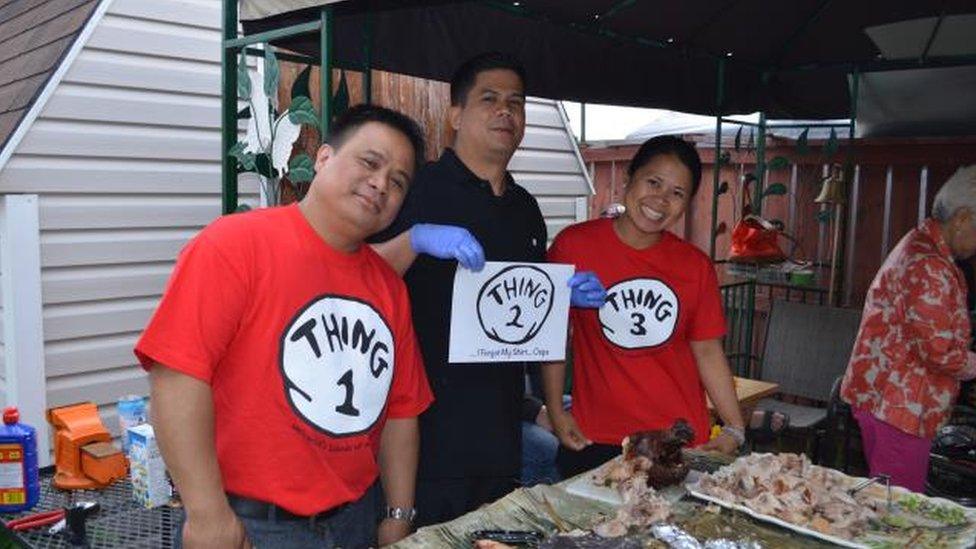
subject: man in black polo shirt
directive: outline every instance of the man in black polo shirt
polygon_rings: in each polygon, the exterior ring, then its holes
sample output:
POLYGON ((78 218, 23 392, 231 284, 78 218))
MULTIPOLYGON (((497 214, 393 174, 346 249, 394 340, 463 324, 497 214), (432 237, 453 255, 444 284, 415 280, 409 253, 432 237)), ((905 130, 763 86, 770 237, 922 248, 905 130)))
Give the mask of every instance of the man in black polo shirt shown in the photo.
MULTIPOLYGON (((421 445, 417 492, 417 523, 423 525, 446 521, 505 495, 517 486, 520 466, 522 404, 526 363, 450 364, 447 358, 455 258, 462 267, 480 269, 484 260, 530 262, 544 262, 547 239, 546 227, 536 199, 514 181, 506 169, 525 132, 524 70, 516 60, 500 53, 487 53, 465 62, 451 80, 450 123, 456 133, 454 144, 418 174, 396 222, 375 238, 377 250, 404 276, 411 296, 414 323, 436 402, 420 417, 421 445)), ((581 273, 572 278, 574 305, 602 302, 602 288, 592 275, 581 273)))

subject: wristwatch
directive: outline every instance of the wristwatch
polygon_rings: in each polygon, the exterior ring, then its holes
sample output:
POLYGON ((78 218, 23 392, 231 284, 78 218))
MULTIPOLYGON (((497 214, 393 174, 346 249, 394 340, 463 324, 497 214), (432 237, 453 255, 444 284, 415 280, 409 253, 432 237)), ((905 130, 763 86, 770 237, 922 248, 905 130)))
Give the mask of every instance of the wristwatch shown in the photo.
POLYGON ((386 518, 405 521, 413 525, 417 512, 415 508, 389 507, 389 505, 386 510, 386 518))
POLYGON ((738 446, 742 446, 745 441, 745 434, 743 429, 729 425, 727 425, 722 427, 721 434, 726 434, 733 438, 738 446))

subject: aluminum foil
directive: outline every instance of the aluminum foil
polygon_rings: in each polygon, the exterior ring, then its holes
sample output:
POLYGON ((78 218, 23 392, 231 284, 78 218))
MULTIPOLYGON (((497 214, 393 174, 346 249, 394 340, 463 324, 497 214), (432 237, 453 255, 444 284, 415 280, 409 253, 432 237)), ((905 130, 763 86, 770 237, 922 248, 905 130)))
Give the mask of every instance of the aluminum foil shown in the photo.
POLYGON ((735 541, 723 538, 717 539, 712 539, 701 542, 676 525, 670 524, 657 524, 650 529, 656 539, 665 543, 672 549, 762 549, 763 545, 754 541, 735 541))

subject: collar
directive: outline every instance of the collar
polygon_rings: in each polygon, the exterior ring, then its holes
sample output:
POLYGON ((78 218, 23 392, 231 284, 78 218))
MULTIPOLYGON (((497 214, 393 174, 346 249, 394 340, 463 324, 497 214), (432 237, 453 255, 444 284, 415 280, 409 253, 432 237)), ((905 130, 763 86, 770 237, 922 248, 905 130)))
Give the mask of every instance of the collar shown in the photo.
MULTIPOLYGON (((481 178, 477 175, 460 159, 452 148, 449 147, 444 149, 441 159, 446 168, 448 168, 456 180, 470 184, 482 189, 490 195, 495 196, 493 192, 489 181, 481 178)), ((515 183, 510 173, 506 170, 505 174, 506 182, 504 193, 499 198, 504 198, 508 197, 515 183)))
POLYGON ((955 262, 950 248, 944 237, 943 231, 939 222, 932 218, 926 218, 919 227, 919 231, 930 239, 935 244, 939 254, 951 262, 955 262))

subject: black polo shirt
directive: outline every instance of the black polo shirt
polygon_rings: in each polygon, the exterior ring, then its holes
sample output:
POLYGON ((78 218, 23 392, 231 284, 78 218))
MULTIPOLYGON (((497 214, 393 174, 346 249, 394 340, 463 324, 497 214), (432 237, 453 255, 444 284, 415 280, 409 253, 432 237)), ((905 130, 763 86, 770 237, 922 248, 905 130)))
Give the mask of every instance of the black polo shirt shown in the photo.
MULTIPOLYGON (((447 359, 453 282, 457 262, 420 255, 404 277, 410 293, 413 318, 435 402, 420 418, 421 436, 419 479, 518 476, 521 459, 521 421, 525 363, 505 363, 449 364, 447 359)), ((486 260, 544 262, 547 238, 546 229, 537 201, 508 174, 506 189, 502 196, 495 196, 488 181, 481 179, 468 169, 451 149, 446 149, 440 159, 425 166, 415 178, 399 216, 391 227, 372 240, 385 241, 419 223, 455 225, 468 229, 484 248, 486 260)))

